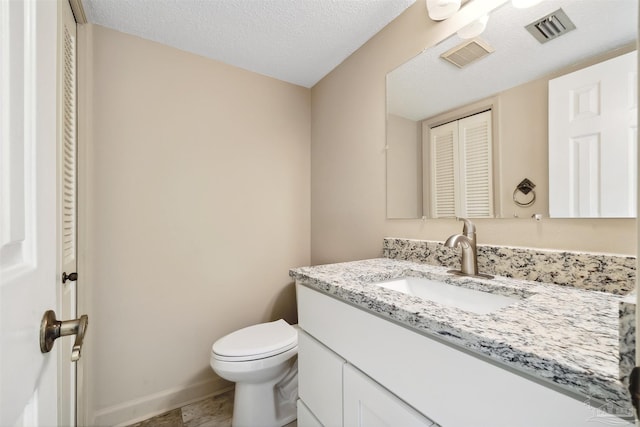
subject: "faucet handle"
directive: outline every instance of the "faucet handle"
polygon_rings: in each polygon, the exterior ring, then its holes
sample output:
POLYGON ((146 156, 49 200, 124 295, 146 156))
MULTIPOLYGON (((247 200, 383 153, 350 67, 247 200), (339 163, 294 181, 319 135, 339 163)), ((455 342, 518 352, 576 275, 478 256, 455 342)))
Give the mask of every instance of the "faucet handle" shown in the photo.
POLYGON ((463 230, 463 234, 467 235, 468 234, 475 233, 476 231, 475 225, 468 219, 460 217, 457 217, 457 220, 465 222, 464 223, 463 230))

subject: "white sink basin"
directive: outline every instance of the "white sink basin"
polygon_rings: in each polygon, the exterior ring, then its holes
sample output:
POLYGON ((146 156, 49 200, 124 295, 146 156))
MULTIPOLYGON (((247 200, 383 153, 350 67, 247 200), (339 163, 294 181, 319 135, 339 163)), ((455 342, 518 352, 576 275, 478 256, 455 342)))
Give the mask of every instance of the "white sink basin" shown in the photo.
POLYGON ((477 290, 459 286, 436 280, 420 277, 407 276, 401 278, 375 283, 372 284, 445 305, 480 314, 487 314, 512 304, 521 300, 521 298, 514 296, 509 296, 477 290))

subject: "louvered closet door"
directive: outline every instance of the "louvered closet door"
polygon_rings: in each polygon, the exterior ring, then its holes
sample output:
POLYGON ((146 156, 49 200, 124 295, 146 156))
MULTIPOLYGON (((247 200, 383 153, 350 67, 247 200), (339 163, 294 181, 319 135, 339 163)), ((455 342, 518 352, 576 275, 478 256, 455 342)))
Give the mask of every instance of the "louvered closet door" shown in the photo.
POLYGON ((457 122, 451 122, 431 129, 430 135, 431 175, 431 217, 438 218, 455 217, 457 209, 456 202, 456 188, 458 169, 458 151, 457 147, 458 135, 458 127, 457 122))
MULTIPOLYGON (((63 28, 64 46, 62 94, 62 134, 61 138, 62 146, 61 172, 62 237, 61 241, 62 265, 63 271, 70 273, 76 271, 76 64, 75 55, 76 45, 75 22, 70 15, 71 22, 66 22, 63 28)), ((70 7, 65 9, 71 13, 70 7)))
MULTIPOLYGON (((62 1, 63 26, 61 26, 58 42, 61 46, 61 56, 59 60, 60 98, 59 149, 59 174, 60 226, 60 273, 70 274, 76 271, 76 220, 77 216, 76 153, 77 148, 76 127, 77 108, 76 95, 76 24, 68 1, 62 1)), ((71 351, 74 339, 74 337, 60 340, 55 346, 60 346, 60 383, 61 401, 65 403, 61 406, 59 415, 60 425, 76 426, 76 363, 71 363, 71 351)), ((59 319, 77 319, 77 281, 66 280, 64 284, 60 278, 61 299, 59 319)))
POLYGON ((458 120, 460 159, 460 216, 474 218, 491 217, 493 213, 492 176, 492 152, 491 148, 492 140, 492 133, 491 110, 458 120))

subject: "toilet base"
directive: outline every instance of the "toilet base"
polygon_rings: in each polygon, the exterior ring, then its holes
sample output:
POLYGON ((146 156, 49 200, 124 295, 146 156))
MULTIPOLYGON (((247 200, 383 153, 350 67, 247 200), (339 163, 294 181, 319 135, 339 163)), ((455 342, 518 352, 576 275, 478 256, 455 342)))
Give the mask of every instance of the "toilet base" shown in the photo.
POLYGON ((232 423, 232 427, 281 427, 293 421, 297 418, 296 402, 297 400, 297 383, 293 393, 287 396, 280 392, 283 390, 279 385, 267 384, 236 383, 235 388, 234 406, 232 423))

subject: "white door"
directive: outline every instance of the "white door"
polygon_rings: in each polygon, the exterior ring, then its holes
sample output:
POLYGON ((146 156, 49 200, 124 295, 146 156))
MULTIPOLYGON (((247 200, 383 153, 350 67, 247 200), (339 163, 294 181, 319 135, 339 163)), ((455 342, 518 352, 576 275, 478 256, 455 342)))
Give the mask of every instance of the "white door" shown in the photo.
POLYGON ((40 348, 40 323, 45 311, 60 307, 57 300, 59 289, 57 167, 57 50, 59 1, 0 1, 0 157, 0 405, 0 426, 58 426, 58 351, 42 354, 40 348))
POLYGON ((637 53, 634 51, 549 81, 549 162, 550 216, 555 217, 636 217, 637 161, 637 53))

